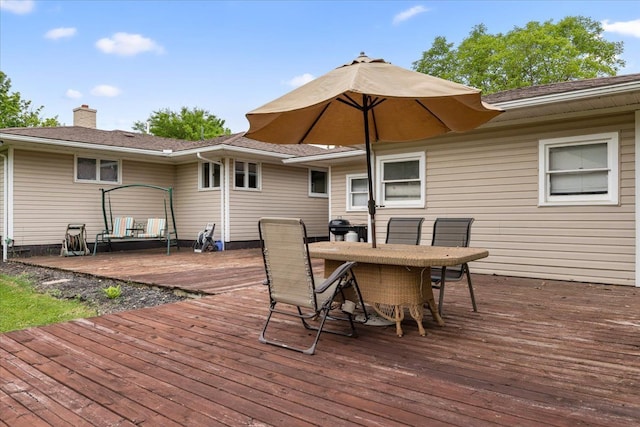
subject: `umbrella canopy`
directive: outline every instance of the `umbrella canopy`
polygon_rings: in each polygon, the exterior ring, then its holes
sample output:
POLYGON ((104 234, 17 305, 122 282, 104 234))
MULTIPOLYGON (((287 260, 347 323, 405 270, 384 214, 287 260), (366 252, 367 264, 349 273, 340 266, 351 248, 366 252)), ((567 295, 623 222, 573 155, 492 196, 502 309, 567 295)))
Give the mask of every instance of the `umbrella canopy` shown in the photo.
POLYGON ((371 59, 362 53, 358 58, 246 114, 250 127, 246 137, 271 143, 288 144, 365 145, 369 186, 369 213, 371 217, 373 247, 375 247, 375 203, 373 195, 371 164, 371 142, 399 142, 425 139, 452 131, 461 132, 473 129, 499 115, 503 111, 481 101, 480 90, 392 65, 381 59, 371 59))

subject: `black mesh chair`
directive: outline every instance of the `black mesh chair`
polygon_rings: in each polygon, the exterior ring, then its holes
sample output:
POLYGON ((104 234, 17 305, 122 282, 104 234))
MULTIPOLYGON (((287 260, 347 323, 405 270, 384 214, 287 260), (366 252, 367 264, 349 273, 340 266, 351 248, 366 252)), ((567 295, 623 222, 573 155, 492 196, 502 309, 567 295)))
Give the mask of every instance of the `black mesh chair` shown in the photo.
MULTIPOLYGON (((470 234, 471 228, 474 218, 437 218, 434 224, 432 240, 432 246, 457 247, 468 247, 470 242, 470 234)), ((460 281, 465 274, 466 274, 473 310, 477 312, 477 308, 469 268, 467 263, 461 265, 450 267, 431 267, 431 279, 433 284, 433 288, 439 289, 439 312, 442 316, 442 308, 446 281, 460 281)))
POLYGON ((424 218, 413 218, 393 217, 388 220, 387 226, 386 243, 389 244, 399 244, 416 245, 420 244, 422 225, 424 218))

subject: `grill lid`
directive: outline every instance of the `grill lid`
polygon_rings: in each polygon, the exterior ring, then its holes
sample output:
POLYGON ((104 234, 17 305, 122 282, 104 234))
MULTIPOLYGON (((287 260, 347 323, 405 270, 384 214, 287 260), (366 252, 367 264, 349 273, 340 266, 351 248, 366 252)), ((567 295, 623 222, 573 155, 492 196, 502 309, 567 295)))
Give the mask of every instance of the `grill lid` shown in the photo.
POLYGON ((342 226, 346 226, 350 225, 350 223, 347 219, 337 218, 338 219, 333 219, 329 222, 329 226, 332 227, 342 226))

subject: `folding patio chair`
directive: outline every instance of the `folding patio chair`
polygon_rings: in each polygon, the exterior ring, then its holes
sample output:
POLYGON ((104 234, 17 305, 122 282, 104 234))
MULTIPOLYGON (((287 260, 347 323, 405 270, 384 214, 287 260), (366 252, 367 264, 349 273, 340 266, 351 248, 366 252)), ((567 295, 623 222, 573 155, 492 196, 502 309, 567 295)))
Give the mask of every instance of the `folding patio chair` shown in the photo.
MULTIPOLYGON (((470 242, 470 234, 471 228, 474 218, 437 218, 434 224, 432 240, 432 246, 457 247, 468 247, 470 242)), ((468 264, 464 263, 453 267, 431 267, 431 279, 433 283, 433 288, 439 289, 439 300, 438 309, 441 316, 446 281, 460 281, 462 276, 466 274, 473 310, 477 312, 477 308, 468 264)))
MULTIPOLYGON (((354 262, 345 262, 327 278, 314 276, 308 250, 306 230, 303 220, 292 218, 260 218, 259 223, 259 231, 267 279, 265 283, 269 288, 270 305, 268 316, 259 337, 259 341, 308 354, 314 354, 321 332, 327 332, 347 336, 357 336, 354 321, 353 310, 358 304, 364 311, 364 303, 352 269, 354 262), (266 332, 274 314, 298 317, 305 328, 317 331, 313 343, 307 348, 294 347, 279 340, 267 339, 266 332), (350 327, 347 331, 333 327, 326 330, 325 323, 327 319, 347 321, 350 327), (311 325, 308 319, 318 319, 318 326, 311 325)), ((364 323, 368 320, 365 310, 364 323)))
POLYGON ((420 243, 422 224, 425 218, 415 218, 393 217, 388 220, 387 227, 386 243, 391 244, 398 244, 417 245, 420 243))

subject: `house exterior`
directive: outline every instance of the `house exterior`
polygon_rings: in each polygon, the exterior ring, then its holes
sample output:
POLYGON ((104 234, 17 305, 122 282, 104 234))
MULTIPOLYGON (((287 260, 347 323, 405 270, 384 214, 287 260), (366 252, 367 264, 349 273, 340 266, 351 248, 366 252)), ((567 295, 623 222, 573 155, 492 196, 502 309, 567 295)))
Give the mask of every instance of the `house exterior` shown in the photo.
MULTIPOLYGON (((313 146, 291 146, 267 144, 245 138, 240 133, 205 141, 182 141, 123 131, 107 131, 95 129, 95 111, 83 105, 74 111, 74 126, 50 128, 20 128, 0 129, 0 184, 2 239, 11 239, 10 244, 17 248, 28 248, 33 253, 59 250, 68 224, 85 224, 90 245, 104 226, 100 188, 107 189, 117 186, 140 183, 173 188, 173 204, 179 240, 182 246, 190 245, 209 221, 216 224, 214 239, 223 242, 226 249, 256 246, 258 239, 258 219, 263 216, 293 216, 303 218, 311 238, 326 238, 328 231, 328 169, 320 166, 284 165, 281 160, 297 156, 325 153, 326 149, 313 146)), ((132 188, 110 192, 107 202, 115 216, 132 216, 138 221, 165 216, 166 201, 165 193, 146 188, 132 188)))
MULTIPOLYGON (((393 216, 424 217, 422 244, 430 244, 433 224, 437 217, 474 217, 471 245, 487 248, 491 254, 487 259, 472 263, 471 268, 476 273, 640 286, 639 170, 636 166, 640 160, 640 73, 525 88, 485 96, 483 100, 505 109, 504 113, 476 130, 460 134, 452 133, 426 140, 403 143, 374 142, 375 200, 379 207, 376 213, 377 242, 384 242, 387 222, 393 216)), ((329 168, 331 189, 329 208, 331 218, 341 217, 355 223, 368 223, 365 151, 359 151, 327 153, 284 159, 285 163, 329 168)))
MULTIPOLYGON (((640 169, 635 166, 640 162, 640 73, 524 88, 485 96, 483 100, 505 109, 504 113, 474 131, 403 143, 373 143, 376 198, 376 231, 378 242, 384 242, 387 222, 392 216, 424 216, 422 244, 430 244, 433 224, 437 217, 474 217, 471 245, 489 249, 490 257, 471 263, 475 273, 636 286, 640 285, 640 169)), ((179 141, 128 132, 95 130, 95 111, 85 106, 76 109, 73 127, 0 129, 2 239, 11 238, 14 246, 35 249, 59 246, 68 223, 86 223, 90 244, 104 227, 99 189, 122 184, 142 183, 173 188, 178 235, 183 245, 189 245, 207 222, 216 222, 215 240, 223 241, 227 250, 257 245, 257 220, 263 216, 303 217, 311 238, 327 238, 327 221, 340 216, 356 224, 367 224, 367 176, 364 150, 356 148, 325 149, 306 145, 293 146, 265 144, 236 134, 207 141, 179 141)), ((114 215, 128 215, 143 219, 163 214, 163 199, 152 191, 138 190, 110 200, 114 215)))

